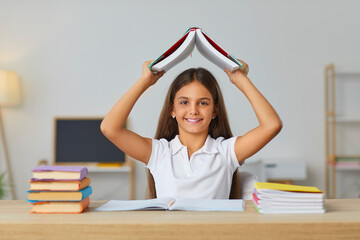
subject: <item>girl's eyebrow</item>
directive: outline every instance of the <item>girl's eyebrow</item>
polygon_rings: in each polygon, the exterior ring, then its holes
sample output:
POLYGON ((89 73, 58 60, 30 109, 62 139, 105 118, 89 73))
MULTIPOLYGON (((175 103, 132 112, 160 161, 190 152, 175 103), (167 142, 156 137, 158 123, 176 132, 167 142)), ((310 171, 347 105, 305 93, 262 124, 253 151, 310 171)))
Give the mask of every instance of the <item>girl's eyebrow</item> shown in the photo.
POLYGON ((210 102, 210 98, 206 97, 202 97, 204 98, 200 98, 199 100, 209 100, 210 102))
POLYGON ((180 96, 180 97, 177 98, 179 99, 189 99, 189 98, 184 96, 180 96))
MULTIPOLYGON (((200 100, 206 100, 210 101, 210 98, 206 97, 202 97, 202 98, 197 99, 200 100)), ((186 100, 191 98, 183 96, 181 96, 177 98, 180 99, 186 99, 186 100)))

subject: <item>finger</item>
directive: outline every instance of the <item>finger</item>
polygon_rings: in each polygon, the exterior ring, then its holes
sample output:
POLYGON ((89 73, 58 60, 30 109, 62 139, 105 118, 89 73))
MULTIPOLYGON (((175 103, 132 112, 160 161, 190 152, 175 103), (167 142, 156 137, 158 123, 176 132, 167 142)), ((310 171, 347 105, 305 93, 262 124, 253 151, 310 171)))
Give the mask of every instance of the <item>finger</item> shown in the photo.
POLYGON ((227 69, 224 70, 228 76, 229 78, 231 75, 231 71, 227 69))
POLYGON ((161 78, 165 73, 164 69, 163 71, 155 73, 153 73, 154 77, 157 79, 161 78))
POLYGON ((162 77, 165 73, 165 71, 162 71, 156 74, 157 78, 158 78, 162 77))
POLYGON ((249 71, 249 67, 247 63, 243 62, 242 61, 242 66, 240 70, 247 75, 249 71))
POLYGON ((248 65, 244 65, 246 66, 242 69, 240 70, 247 76, 249 72, 249 66, 248 65))
POLYGON ((237 59, 242 65, 241 70, 248 68, 248 64, 245 62, 239 59, 237 59))
POLYGON ((239 59, 236 59, 241 63, 247 65, 247 63, 239 59))
POLYGON ((147 66, 151 64, 149 63, 151 63, 155 60, 149 60, 144 62, 144 66, 147 66))

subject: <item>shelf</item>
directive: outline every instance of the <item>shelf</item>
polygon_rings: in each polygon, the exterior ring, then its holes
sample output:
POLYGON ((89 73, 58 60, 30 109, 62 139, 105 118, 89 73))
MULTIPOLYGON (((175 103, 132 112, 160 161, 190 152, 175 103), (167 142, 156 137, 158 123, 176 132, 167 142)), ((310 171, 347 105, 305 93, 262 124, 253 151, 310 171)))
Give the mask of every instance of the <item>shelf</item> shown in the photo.
POLYGON ((326 171, 326 191, 327 197, 334 198, 341 197, 341 195, 337 195, 336 187, 337 185, 337 174, 345 173, 343 174, 350 174, 350 171, 356 175, 360 172, 360 156, 355 156, 339 155, 338 152, 350 152, 347 147, 349 143, 359 145, 358 132, 360 125, 360 116, 359 109, 356 105, 358 93, 360 75, 360 71, 357 69, 346 69, 342 68, 341 71, 335 71, 335 64, 330 64, 325 67, 325 135, 326 157, 325 165, 326 171), (344 143, 345 134, 349 134, 349 138, 344 143), (336 99, 342 99, 342 102, 336 99), (341 159, 341 161, 334 161, 341 159), (340 109, 340 111, 335 111, 340 109))
POLYGON ((342 159, 340 158, 347 159, 356 159, 360 160, 360 155, 342 155, 338 154, 340 155, 336 155, 336 159, 342 159))
POLYGON ((131 170, 130 166, 116 167, 102 167, 90 166, 86 168, 88 168, 88 172, 90 173, 94 173, 99 172, 99 173, 108 172, 130 172, 131 170))
MULTIPOLYGON (((338 123, 360 123, 360 117, 356 116, 349 116, 345 117, 333 117, 335 118, 335 122, 338 123)), ((332 117, 328 117, 328 121, 330 124, 333 120, 333 118, 332 117)))
POLYGON ((335 122, 340 123, 360 123, 360 117, 335 117, 335 122))
POLYGON ((351 71, 347 72, 343 71, 345 72, 337 72, 336 71, 335 76, 350 76, 359 77, 359 81, 360 79, 360 72, 356 71, 351 71))
POLYGON ((348 167, 342 166, 344 167, 336 167, 336 171, 360 171, 360 166, 356 167, 348 167))

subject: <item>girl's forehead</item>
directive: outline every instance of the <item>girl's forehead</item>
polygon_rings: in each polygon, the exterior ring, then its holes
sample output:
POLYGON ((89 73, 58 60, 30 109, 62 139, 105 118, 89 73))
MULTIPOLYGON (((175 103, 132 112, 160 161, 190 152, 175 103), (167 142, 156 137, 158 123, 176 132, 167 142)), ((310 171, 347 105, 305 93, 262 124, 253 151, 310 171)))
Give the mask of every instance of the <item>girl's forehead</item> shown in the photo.
POLYGON ((175 95, 175 98, 182 97, 197 98, 201 98, 205 97, 213 99, 212 98, 211 94, 209 91, 204 85, 197 81, 193 81, 193 82, 187 84, 181 88, 179 90, 175 95))

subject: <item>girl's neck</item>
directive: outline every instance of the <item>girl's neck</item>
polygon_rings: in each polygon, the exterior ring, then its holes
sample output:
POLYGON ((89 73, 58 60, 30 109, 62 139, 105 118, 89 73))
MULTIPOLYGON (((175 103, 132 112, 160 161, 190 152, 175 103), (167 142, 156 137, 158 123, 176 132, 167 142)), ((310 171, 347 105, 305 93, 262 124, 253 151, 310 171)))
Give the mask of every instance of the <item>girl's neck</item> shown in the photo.
POLYGON ((198 150, 203 147, 207 138, 208 134, 206 133, 198 134, 200 133, 194 134, 184 133, 180 133, 179 136, 180 141, 183 145, 187 147, 189 159, 190 159, 191 155, 198 150))

